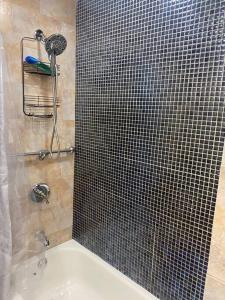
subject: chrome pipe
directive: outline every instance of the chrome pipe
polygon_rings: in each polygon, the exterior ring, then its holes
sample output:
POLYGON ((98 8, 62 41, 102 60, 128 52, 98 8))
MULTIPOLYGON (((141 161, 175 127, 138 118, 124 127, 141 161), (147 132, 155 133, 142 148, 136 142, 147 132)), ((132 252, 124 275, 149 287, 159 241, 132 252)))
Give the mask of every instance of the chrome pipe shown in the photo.
MULTIPOLYGON (((35 156, 37 156, 41 160, 43 160, 50 155, 50 151, 48 150, 39 150, 41 151, 32 152, 18 153, 10 156, 20 157, 35 156)), ((73 154, 75 151, 75 147, 71 147, 69 148, 63 149, 59 151, 58 150, 54 150, 53 149, 52 154, 63 153, 73 154)))

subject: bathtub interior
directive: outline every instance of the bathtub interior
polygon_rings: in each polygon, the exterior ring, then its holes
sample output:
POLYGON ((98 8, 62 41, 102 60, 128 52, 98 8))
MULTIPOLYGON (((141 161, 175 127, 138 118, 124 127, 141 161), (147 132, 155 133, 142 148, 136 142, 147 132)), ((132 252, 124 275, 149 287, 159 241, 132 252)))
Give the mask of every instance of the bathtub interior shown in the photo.
POLYGON ((50 250, 46 252, 47 265, 41 268, 37 267, 38 260, 33 258, 21 265, 17 267, 14 273, 14 291, 13 300, 56 300, 60 299, 65 300, 91 300, 122 300, 126 299, 133 300, 155 300, 157 299, 141 287, 112 267, 97 256, 76 242, 72 240, 50 250))

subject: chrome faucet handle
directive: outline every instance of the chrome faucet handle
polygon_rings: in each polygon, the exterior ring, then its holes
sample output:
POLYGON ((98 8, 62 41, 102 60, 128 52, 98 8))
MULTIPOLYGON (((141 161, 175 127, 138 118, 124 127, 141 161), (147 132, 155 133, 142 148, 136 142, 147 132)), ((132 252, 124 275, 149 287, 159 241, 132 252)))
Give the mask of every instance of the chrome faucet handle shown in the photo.
POLYGON ((38 183, 40 184, 36 184, 32 189, 31 194, 31 198, 33 202, 39 203, 44 201, 45 199, 47 205, 49 202, 50 189, 48 185, 44 183, 38 183))

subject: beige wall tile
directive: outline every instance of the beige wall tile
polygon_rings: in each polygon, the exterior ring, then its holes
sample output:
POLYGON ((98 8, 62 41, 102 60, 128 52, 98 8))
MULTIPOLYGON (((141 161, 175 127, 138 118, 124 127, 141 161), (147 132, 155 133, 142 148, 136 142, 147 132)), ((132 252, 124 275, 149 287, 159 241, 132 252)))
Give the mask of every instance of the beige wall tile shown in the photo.
POLYGON ((10 3, 7 2, 9 1, 0 1, 0 32, 2 33, 6 32, 10 32, 12 29, 12 9, 10 3))
POLYGON ((47 0, 49 1, 44 0, 40 0, 40 10, 41 14, 49 17, 53 17, 65 20, 66 21, 69 23, 74 23, 74 16, 75 12, 74 1, 72 0, 63 0, 65 1, 57 0, 47 0))
POLYGON ((204 300, 224 300, 225 298, 225 284, 221 282, 220 282, 214 278, 210 276, 207 276, 206 285, 207 289, 205 291, 204 300))
MULTIPOLYGON (((41 28, 48 35, 55 33, 62 33, 68 39, 68 46, 65 52, 58 59, 61 69, 59 80, 59 95, 61 95, 61 105, 58 111, 58 123, 60 135, 61 148, 68 147, 74 145, 74 139, 75 65, 75 1, 71 0, 62 1, 58 0, 32 0, 6 0, 0 2, 0 30, 3 34, 4 46, 6 53, 8 71, 9 75, 7 79, 7 109, 10 118, 9 125, 10 132, 9 137, 10 148, 12 153, 35 151, 48 148, 50 144, 52 125, 52 120, 39 120, 25 117, 22 110, 21 60, 20 43, 23 36, 33 36, 36 29, 41 28)), ((14 241, 13 246, 17 261, 35 253, 37 245, 34 237, 35 231, 44 229, 51 238, 53 246, 70 239, 72 234, 73 171, 73 156, 64 156, 60 158, 48 159, 43 162, 34 157, 20 158, 14 171, 15 180, 14 193, 11 200, 13 215, 12 225, 14 241), (40 205, 30 201, 30 193, 33 185, 45 181, 50 187, 51 191, 49 205, 44 204, 40 205)), ((26 92, 47 95, 51 93, 51 87, 46 77, 27 76, 28 83, 26 87, 26 92)), ((27 42, 25 49, 25 55, 32 55, 46 61, 47 56, 42 46, 37 43, 27 42)))
POLYGON ((209 262, 208 271, 208 275, 205 288, 205 300, 219 300, 225 299, 225 150, 224 152, 221 169, 220 176, 215 213, 213 228, 211 245, 209 262))

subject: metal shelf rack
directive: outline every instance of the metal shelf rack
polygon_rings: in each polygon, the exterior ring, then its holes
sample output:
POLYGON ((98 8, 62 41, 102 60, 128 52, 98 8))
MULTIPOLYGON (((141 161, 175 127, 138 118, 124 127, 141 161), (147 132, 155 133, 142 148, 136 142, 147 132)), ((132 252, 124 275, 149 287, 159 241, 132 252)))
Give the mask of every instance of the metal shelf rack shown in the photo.
MULTIPOLYGON (((24 61, 24 42, 27 41, 31 41, 36 42, 38 41, 34 38, 28 37, 23 37, 21 41, 21 55, 22 77, 22 83, 23 105, 23 111, 26 116, 40 118, 52 118, 53 116, 53 97, 41 95, 29 95, 25 93, 26 78, 26 74, 30 74, 40 76, 48 76, 46 77, 52 76, 51 74, 47 73, 45 73, 39 69, 36 65, 29 64, 24 61)), ((57 76, 61 75, 60 74, 60 67, 61 66, 57 65, 57 71, 58 69, 57 76)), ((61 106, 60 105, 60 100, 58 97, 57 102, 57 107, 61 106)), ((45 63, 49 65, 51 64, 47 63, 45 63)))

